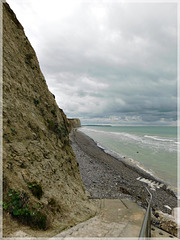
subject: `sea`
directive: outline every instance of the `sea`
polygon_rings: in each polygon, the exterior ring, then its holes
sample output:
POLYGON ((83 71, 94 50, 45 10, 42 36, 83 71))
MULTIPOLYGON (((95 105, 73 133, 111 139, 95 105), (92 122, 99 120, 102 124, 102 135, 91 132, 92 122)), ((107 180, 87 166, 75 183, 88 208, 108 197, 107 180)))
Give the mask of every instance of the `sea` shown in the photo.
POLYGON ((177 127, 157 126, 120 126, 98 125, 91 126, 83 126, 78 129, 90 137, 96 142, 98 146, 104 149, 104 151, 110 154, 118 159, 126 159, 124 160, 142 169, 171 186, 177 188, 177 165, 178 147, 179 143, 177 139, 177 127))

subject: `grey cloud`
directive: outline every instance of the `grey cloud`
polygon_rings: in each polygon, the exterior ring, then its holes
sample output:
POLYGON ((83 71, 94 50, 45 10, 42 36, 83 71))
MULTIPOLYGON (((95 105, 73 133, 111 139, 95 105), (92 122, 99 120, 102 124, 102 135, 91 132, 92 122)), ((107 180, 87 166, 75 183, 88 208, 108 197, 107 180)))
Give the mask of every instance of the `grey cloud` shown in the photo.
MULTIPOLYGON (((177 6, 173 3, 102 3, 93 1, 88 3, 77 3, 74 7, 70 15, 61 19, 56 16, 55 20, 49 19, 38 16, 38 6, 23 3, 24 16, 28 8, 33 10, 37 13, 33 17, 38 19, 35 30, 28 25, 26 29, 28 30, 30 39, 34 42, 42 70, 46 78, 49 88, 56 96, 57 103, 64 110, 68 117, 80 117, 83 122, 112 122, 126 124, 126 122, 134 124, 174 124, 177 118, 177 106, 176 102, 177 96, 177 75, 176 71, 177 65, 177 6)), ((59 7, 59 12, 61 7, 59 1, 55 1, 56 5, 53 6, 49 14, 59 7)), ((45 8, 43 17, 46 15, 45 8)))

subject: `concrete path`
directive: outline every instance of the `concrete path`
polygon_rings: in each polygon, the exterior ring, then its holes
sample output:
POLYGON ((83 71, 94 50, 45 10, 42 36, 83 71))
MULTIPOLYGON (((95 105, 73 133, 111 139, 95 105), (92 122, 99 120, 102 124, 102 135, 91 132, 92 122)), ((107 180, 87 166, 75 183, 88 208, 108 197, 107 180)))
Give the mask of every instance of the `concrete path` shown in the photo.
POLYGON ((104 238, 117 237, 138 237, 140 232, 141 227, 145 212, 145 210, 133 202, 125 199, 101 199, 100 202, 100 209, 99 213, 95 217, 72 228, 62 232, 54 237, 52 239, 59 239, 76 237, 81 238, 87 237, 88 238, 98 237, 101 238, 106 237, 104 238))
MULTIPOLYGON (((99 210, 96 216, 70 229, 66 230, 55 236, 50 240, 59 240, 75 238, 79 240, 86 238, 90 239, 99 238, 99 239, 104 238, 108 239, 117 238, 125 239, 129 237, 138 239, 145 213, 145 209, 142 208, 136 204, 136 203, 126 199, 103 199, 101 200, 97 200, 99 204, 99 210)), ((152 237, 157 239, 161 238, 169 238, 174 237, 172 238, 178 239, 167 233, 162 230, 152 226, 151 230, 152 237)))

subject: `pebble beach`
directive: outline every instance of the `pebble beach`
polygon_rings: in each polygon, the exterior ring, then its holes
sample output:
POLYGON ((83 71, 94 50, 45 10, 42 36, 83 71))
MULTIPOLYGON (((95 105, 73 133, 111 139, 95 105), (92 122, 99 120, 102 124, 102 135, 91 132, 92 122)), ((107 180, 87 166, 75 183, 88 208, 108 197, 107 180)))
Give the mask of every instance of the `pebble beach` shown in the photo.
POLYGON ((71 134, 70 138, 72 147, 79 165, 80 172, 85 189, 89 194, 89 198, 111 199, 126 198, 131 199, 136 202, 143 207, 146 207, 149 196, 145 187, 147 187, 151 193, 153 198, 152 203, 152 208, 153 212, 159 210, 165 213, 171 214, 173 209, 173 208, 177 207, 177 198, 175 193, 165 183, 160 181, 151 175, 141 169, 136 168, 126 163, 124 159, 120 160, 104 152, 104 150, 98 147, 94 140, 89 137, 83 133, 75 129, 71 134))

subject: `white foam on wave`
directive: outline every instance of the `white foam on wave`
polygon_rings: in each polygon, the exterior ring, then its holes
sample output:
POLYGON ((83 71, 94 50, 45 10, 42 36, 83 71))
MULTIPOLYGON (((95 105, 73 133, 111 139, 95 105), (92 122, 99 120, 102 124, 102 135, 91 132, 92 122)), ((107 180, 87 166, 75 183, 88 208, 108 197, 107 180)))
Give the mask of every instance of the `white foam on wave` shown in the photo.
POLYGON ((121 160, 124 156, 117 153, 117 152, 110 150, 104 148, 104 152, 118 159, 119 160, 121 160))
POLYGON ((131 139, 136 141, 140 141, 143 139, 141 137, 137 135, 124 132, 108 132, 111 134, 116 135, 120 137, 131 139))
POLYGON ((133 159, 133 163, 139 168, 145 172, 152 176, 156 176, 155 175, 151 169, 149 170, 144 167, 138 162, 134 160, 133 159))
POLYGON ((123 132, 111 132, 100 130, 83 127, 83 128, 79 130, 83 132, 86 134, 91 133, 91 132, 105 134, 106 138, 108 136, 113 136, 117 138, 117 140, 124 141, 129 141, 133 143, 138 144, 138 143, 142 146, 147 146, 148 148, 157 149, 165 149, 165 150, 170 152, 177 151, 177 144, 180 144, 176 139, 165 138, 159 137, 161 136, 150 135, 146 135, 142 136, 131 133, 123 132), (158 145, 157 143, 158 141, 158 145), (167 145, 164 145, 165 144, 167 145))
POLYGON ((84 127, 79 129, 78 130, 85 133, 88 132, 102 133, 107 133, 107 132, 100 130, 92 129, 84 127))
POLYGON ((85 133, 90 132, 99 133, 103 133, 107 135, 113 135, 118 136, 124 139, 125 138, 131 139, 136 141, 138 141, 136 140, 141 141, 141 137, 137 135, 124 132, 112 132, 111 130, 111 132, 100 130, 87 128, 85 127, 84 127, 80 129, 79 130, 85 133))
POLYGON ((160 150, 164 149, 167 151, 172 152, 176 152, 177 150, 177 146, 178 142, 175 142, 175 138, 174 140, 172 139, 162 138, 158 136, 152 136, 146 135, 142 136, 134 134, 132 134, 124 132, 105 132, 106 134, 110 134, 115 136, 121 141, 126 141, 131 142, 136 144, 140 144, 141 147, 145 146, 149 148, 154 149, 160 150))
POLYGON ((114 151, 108 149, 101 145, 97 142, 96 141, 97 146, 102 149, 104 150, 104 152, 112 156, 128 165, 138 168, 152 176, 156 177, 154 172, 150 169, 146 169, 145 167, 141 165, 141 163, 131 158, 128 158, 114 151))
POLYGON ((158 136, 154 136, 144 135, 145 138, 149 138, 157 141, 168 142, 173 142, 175 141, 171 139, 159 138, 158 136))
POLYGON ((102 149, 105 150, 105 148, 98 142, 96 142, 97 146, 102 149))

